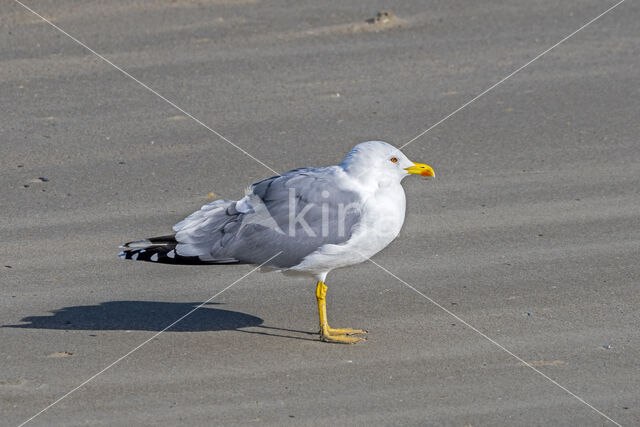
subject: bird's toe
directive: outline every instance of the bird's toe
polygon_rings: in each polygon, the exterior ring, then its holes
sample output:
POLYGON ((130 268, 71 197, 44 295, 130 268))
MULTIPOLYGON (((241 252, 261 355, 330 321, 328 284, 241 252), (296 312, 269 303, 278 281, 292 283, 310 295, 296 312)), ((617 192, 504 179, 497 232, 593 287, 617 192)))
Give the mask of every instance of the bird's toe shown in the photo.
POLYGON ((358 337, 343 335, 328 335, 322 334, 320 337, 321 341, 330 343, 349 344, 354 344, 361 341, 366 341, 366 339, 362 337, 358 337))
POLYGON ((360 329, 344 328, 328 328, 328 330, 329 334, 334 335, 361 335, 366 334, 369 332, 368 331, 360 329))

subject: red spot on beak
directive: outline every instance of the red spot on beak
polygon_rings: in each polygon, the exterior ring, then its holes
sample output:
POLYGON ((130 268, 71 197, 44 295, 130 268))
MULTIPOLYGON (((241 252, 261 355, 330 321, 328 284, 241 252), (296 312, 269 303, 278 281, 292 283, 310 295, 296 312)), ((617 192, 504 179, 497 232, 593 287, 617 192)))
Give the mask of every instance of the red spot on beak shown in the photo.
POLYGON ((421 172, 421 176, 426 177, 431 176, 430 172, 426 170, 425 170, 421 172))

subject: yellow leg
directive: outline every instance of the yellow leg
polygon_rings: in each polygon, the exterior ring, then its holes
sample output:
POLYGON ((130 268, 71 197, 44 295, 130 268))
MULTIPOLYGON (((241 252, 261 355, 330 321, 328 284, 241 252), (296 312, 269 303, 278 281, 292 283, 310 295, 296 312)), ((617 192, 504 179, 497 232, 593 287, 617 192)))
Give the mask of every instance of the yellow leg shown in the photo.
POLYGON ((327 286, 321 281, 317 282, 316 295, 318 304, 320 327, 320 339, 326 342, 350 344, 365 340, 365 338, 348 336, 350 335, 359 334, 365 334, 368 332, 363 330, 346 328, 340 329, 336 329, 329 327, 326 312, 326 298, 327 286))

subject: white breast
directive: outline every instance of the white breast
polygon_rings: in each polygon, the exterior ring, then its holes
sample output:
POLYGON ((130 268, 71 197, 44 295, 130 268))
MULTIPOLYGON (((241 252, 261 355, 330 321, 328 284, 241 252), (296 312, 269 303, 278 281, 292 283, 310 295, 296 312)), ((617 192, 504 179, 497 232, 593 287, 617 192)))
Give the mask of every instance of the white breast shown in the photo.
POLYGON ((367 202, 364 207, 363 212, 362 225, 363 229, 354 235, 358 243, 365 243, 360 245, 360 251, 367 257, 371 257, 385 247, 398 236, 404 223, 406 204, 405 194, 402 185, 398 184, 382 188, 371 198, 367 202))
POLYGON ((350 239, 345 243, 338 245, 325 245, 307 256, 300 264, 288 270, 315 275, 319 280, 323 280, 327 273, 336 268, 344 267, 362 262, 379 252, 395 239, 401 230, 405 216, 406 201, 404 190, 398 182, 385 186, 379 187, 367 198, 362 210, 359 224, 350 239))

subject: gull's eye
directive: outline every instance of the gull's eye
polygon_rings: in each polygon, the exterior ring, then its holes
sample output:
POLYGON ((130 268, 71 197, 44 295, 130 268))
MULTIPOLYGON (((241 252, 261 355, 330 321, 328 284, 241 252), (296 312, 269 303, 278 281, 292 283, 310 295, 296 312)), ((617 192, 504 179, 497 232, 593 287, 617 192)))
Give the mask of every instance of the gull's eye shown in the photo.
POLYGON ((390 158, 390 160, 392 163, 396 163, 398 162, 398 158, 397 157, 394 157, 390 158))

